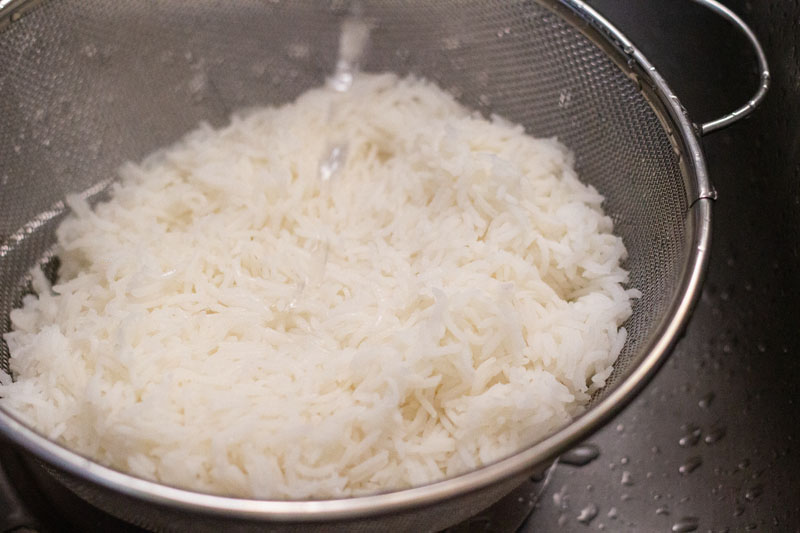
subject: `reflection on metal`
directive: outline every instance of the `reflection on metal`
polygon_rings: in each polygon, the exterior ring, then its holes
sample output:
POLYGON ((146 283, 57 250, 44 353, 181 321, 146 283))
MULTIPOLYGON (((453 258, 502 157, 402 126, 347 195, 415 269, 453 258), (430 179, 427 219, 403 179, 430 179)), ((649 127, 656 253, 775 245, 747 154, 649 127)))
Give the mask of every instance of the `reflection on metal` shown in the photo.
POLYGON ((17 21, 28 12, 40 4, 43 0, 0 0, 0 32, 7 28, 10 24, 17 21))
POLYGON ((770 74, 764 50, 758 39, 748 25, 735 13, 715 0, 692 0, 709 9, 730 22, 743 34, 747 37, 753 48, 757 58, 760 82, 756 93, 746 104, 734 111, 718 119, 707 122, 700 126, 701 132, 704 135, 731 125, 750 114, 763 100, 770 85, 770 74))

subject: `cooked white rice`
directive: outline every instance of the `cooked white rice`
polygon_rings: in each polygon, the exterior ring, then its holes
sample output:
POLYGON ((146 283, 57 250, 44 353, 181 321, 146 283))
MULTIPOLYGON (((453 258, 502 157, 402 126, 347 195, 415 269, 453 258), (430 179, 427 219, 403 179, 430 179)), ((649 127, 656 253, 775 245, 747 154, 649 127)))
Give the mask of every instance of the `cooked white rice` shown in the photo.
POLYGON ((363 75, 346 94, 326 89, 311 90, 290 105, 247 112, 219 131, 205 124, 176 144, 136 164, 124 164, 109 200, 92 210, 78 195, 67 199, 73 213, 58 229, 59 281, 51 288, 40 272, 34 272, 34 295, 10 315, 14 330, 6 335, 15 382, 2 376, 2 406, 16 412, 49 437, 104 464, 170 485, 246 497, 299 499, 348 496, 417 485, 452 476, 505 456, 567 424, 605 382, 623 345, 633 291, 623 287, 627 274, 619 265, 627 252, 601 208, 602 195, 577 179, 569 152, 555 140, 536 140, 508 121, 476 117, 431 83, 387 75, 363 75), (341 170, 324 156, 337 146, 343 156, 341 170))

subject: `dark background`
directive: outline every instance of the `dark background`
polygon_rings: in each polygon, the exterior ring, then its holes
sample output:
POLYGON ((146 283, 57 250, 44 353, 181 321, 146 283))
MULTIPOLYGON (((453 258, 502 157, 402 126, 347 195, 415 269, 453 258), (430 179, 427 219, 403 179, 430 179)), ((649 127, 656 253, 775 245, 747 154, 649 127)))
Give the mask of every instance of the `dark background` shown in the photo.
MULTIPOLYGON (((798 302, 800 279, 800 57, 800 3, 796 0, 727 0, 723 2, 751 25, 766 49, 774 81, 765 102, 750 119, 703 139, 709 172, 720 196, 714 207, 712 258, 703 295, 685 335, 667 364, 637 400, 589 442, 600 446, 600 458, 583 468, 559 465, 522 531, 671 531, 696 521, 698 531, 800 531, 800 433, 798 381, 800 377, 800 347, 798 302), (596 506, 598 515, 586 524, 576 518, 587 508, 590 514, 596 506), (702 463, 685 476, 678 471, 682 465, 698 463, 702 463)), ((757 82, 754 54, 734 28, 688 0, 590 0, 590 4, 617 26, 639 47, 664 76, 696 122, 711 120, 743 104, 754 93, 757 82)))

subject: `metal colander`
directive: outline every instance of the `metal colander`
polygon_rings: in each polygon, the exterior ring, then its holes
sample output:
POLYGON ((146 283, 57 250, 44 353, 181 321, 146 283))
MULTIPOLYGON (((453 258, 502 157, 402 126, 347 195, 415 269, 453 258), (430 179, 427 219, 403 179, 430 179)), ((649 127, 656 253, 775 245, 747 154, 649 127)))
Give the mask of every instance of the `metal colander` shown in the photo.
MULTIPOLYGON (((312 502, 255 501, 198 494, 137 479, 95 464, 38 435, 9 414, 0 410, 0 430, 48 466, 50 472, 86 500, 125 520, 153 530, 278 528, 303 530, 341 526, 356 529, 437 530, 464 519, 499 499, 529 475, 608 419, 650 378, 676 340, 698 292, 708 253, 712 189, 707 179, 698 134, 721 127, 750 112, 765 93, 768 80, 765 61, 755 37, 737 17, 711 0, 697 0, 737 24, 755 45, 763 79, 756 97, 737 112, 700 128, 694 127, 659 75, 626 39, 579 0, 460 1, 362 1, 358 8, 373 27, 363 69, 422 75, 452 92, 466 105, 487 114, 496 113, 521 124, 533 135, 557 137, 574 151, 579 175, 606 196, 605 208, 629 250, 630 285, 643 291, 627 324, 628 339, 607 386, 596 394, 587 413, 559 432, 509 458, 466 475, 410 490, 345 500, 312 502)), ((80 191, 93 201, 102 198, 119 165, 177 140, 203 120, 221 126, 236 108, 284 103, 322 82, 333 71, 341 22, 352 10, 348 2, 220 0, 154 2, 127 0, 63 0, 59 2, 0 0, 0 256, 0 333, 9 330, 8 314, 28 289, 27 272, 39 262, 55 273, 55 260, 49 256, 56 227, 65 214, 64 195, 80 191)), ((0 365, 7 370, 9 354, 5 343, 0 343, 0 365)))

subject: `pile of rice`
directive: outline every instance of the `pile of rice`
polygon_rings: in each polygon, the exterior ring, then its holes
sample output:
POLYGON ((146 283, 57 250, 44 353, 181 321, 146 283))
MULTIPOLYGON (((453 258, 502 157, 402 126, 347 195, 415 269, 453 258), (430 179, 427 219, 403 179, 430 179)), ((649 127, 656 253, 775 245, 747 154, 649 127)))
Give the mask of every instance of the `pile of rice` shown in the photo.
POLYGON ((568 423, 604 384, 625 341, 624 323, 637 291, 623 288, 625 247, 601 209, 602 195, 577 179, 569 152, 555 140, 536 140, 503 119, 484 120, 429 82, 387 75, 362 75, 346 94, 323 88, 307 92, 290 105, 247 112, 219 131, 203 124, 175 145, 121 169, 110 200, 91 209, 78 195, 67 200, 73 212, 58 229, 59 280, 52 287, 38 270, 34 272, 34 291, 11 316, 13 331, 6 335, 15 382, 3 375, 0 402, 49 437, 104 464, 149 479, 201 491, 249 497, 294 499, 340 497, 414 486, 462 473, 510 454, 568 423))

